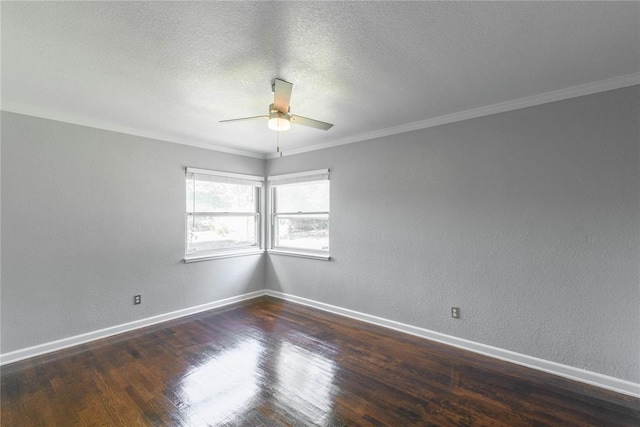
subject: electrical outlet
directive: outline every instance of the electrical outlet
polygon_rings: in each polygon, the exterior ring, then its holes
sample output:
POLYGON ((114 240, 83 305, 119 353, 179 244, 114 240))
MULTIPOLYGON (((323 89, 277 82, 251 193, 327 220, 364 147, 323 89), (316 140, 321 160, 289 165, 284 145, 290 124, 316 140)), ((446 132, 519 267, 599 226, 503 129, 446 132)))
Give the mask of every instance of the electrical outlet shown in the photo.
POLYGON ((141 303, 141 295, 135 295, 134 298, 134 305, 142 304, 141 303))
POLYGON ((451 310, 451 317, 457 319, 461 318, 460 317, 460 308, 458 307, 452 307, 451 310))

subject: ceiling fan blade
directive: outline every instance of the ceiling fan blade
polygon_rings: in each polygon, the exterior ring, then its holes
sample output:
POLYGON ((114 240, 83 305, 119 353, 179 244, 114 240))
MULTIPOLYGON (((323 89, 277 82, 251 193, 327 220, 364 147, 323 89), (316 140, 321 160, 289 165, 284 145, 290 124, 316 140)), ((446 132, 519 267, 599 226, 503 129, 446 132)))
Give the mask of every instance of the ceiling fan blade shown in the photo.
POLYGON ((256 116, 241 118, 231 119, 225 120, 221 120, 220 123, 228 122, 245 121, 259 119, 269 118, 269 116, 267 115, 259 115, 261 116, 256 116))
POLYGON ((292 89, 292 84, 288 82, 276 78, 273 86, 274 96, 274 107, 279 111, 285 114, 289 112, 290 101, 292 89))
POLYGON ((311 127, 323 130, 328 130, 334 125, 329 123, 323 122, 316 120, 295 115, 291 115, 290 118, 291 123, 311 127))

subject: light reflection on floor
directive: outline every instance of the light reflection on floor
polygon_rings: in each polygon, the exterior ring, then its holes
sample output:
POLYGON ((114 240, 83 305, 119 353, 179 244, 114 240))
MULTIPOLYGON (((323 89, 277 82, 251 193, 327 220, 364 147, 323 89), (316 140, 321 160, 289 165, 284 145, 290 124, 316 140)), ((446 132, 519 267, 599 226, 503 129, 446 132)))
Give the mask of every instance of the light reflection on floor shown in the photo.
POLYGON ((214 425, 240 420, 258 406, 269 407, 278 412, 294 414, 296 419, 305 420, 307 424, 320 425, 326 424, 332 412, 333 396, 335 392, 334 381, 336 366, 332 360, 289 342, 271 342, 271 347, 267 348, 264 340, 253 338, 243 341, 228 350, 217 354, 189 373, 182 382, 178 395, 182 402, 197 419, 191 418, 190 423, 214 425), (266 376, 275 378, 269 390, 261 390, 266 376))
POLYGON ((209 424, 217 424, 250 406, 250 401, 259 393, 261 372, 259 368, 259 363, 264 350, 260 342, 254 339, 250 339, 229 350, 214 357, 190 373, 182 383, 180 396, 191 409, 195 413, 209 424))
POLYGON ((296 412, 298 416, 307 420, 310 424, 323 425, 332 412, 334 385, 334 379, 336 367, 334 362, 301 347, 283 341, 278 352, 276 365, 277 379, 277 387, 275 395, 278 404, 296 412))

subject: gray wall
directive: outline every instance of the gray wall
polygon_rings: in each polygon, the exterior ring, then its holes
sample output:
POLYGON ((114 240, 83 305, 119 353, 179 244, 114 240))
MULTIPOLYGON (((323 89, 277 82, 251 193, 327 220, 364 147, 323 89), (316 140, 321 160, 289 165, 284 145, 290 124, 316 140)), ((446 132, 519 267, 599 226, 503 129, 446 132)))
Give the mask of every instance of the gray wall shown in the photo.
POLYGON ((264 173, 264 160, 226 154, 26 116, 2 112, 2 204, 2 262, 1 313, 3 353, 257 290, 264 288, 264 256, 258 255, 187 264, 180 262, 184 254, 185 166, 190 166, 260 175, 264 173), (144 302, 137 307, 132 304, 133 294, 141 294, 144 302))
POLYGON ((265 278, 267 288, 371 314, 509 350, 636 382, 640 381, 640 151, 639 108, 640 90, 638 86, 335 148, 270 160, 267 164, 268 175, 330 167, 331 171, 331 254, 334 260, 327 262, 274 255, 267 257, 265 278), (461 306, 462 320, 450 319, 450 306, 461 306))
POLYGON ((633 87, 340 147, 265 161, 209 151, 9 113, 2 113, 1 200, 2 271, 1 312, 3 353, 256 290, 268 288, 636 382, 640 381, 640 129, 638 124, 640 88, 633 87), (329 262, 281 256, 248 256, 183 265, 184 165, 253 174, 277 174, 331 167, 331 255, 329 262), (462 308, 462 320, 452 320, 448 312, 453 304, 462 308), (143 305, 132 306, 132 295, 143 295, 143 305))

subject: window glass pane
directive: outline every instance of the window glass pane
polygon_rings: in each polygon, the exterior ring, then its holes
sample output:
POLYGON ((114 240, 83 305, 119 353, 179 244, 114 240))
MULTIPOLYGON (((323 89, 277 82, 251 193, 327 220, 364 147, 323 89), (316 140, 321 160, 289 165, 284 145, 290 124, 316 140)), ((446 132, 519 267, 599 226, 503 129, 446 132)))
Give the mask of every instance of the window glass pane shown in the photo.
POLYGON ((255 199, 256 191, 255 187, 246 185, 194 180, 187 180, 186 183, 187 204, 186 208, 187 212, 255 212, 255 199))
POLYGON ((187 217, 187 252, 190 253, 227 248, 254 246, 257 244, 256 237, 256 222, 257 218, 253 215, 249 216, 215 216, 193 215, 187 217))
POLYGON ((329 181, 320 181, 316 182, 311 182, 275 187, 276 195, 276 208, 277 212, 295 213, 296 212, 329 212, 329 181))
POLYGON ((319 215, 299 215, 277 216, 277 229, 275 246, 282 247, 301 249, 325 251, 329 251, 329 218, 327 214, 319 215))
POLYGON ((191 179, 187 179, 186 182, 186 212, 194 212, 193 207, 194 209, 194 181, 191 179))

